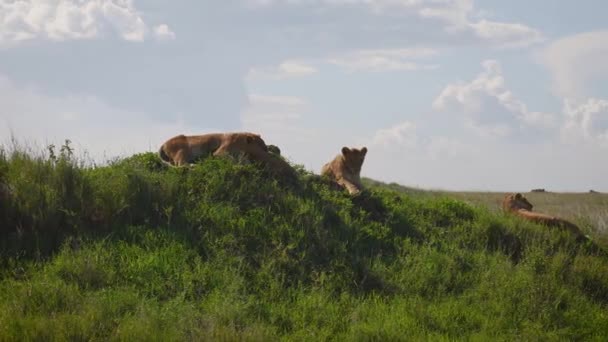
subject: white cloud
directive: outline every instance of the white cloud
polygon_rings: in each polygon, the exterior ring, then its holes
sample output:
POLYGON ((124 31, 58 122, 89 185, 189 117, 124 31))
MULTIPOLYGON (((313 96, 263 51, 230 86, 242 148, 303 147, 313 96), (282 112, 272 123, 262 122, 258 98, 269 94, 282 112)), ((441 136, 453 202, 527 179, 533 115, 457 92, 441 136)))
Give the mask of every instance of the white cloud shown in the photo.
POLYGON ((576 146, 582 143, 590 144, 602 148, 608 148, 608 100, 596 98, 589 95, 595 92, 591 89, 595 81, 604 80, 608 77, 608 31, 596 31, 572 35, 556 40, 541 51, 537 56, 540 62, 548 68, 553 78, 553 90, 556 95, 564 99, 563 114, 563 121, 561 129, 561 136, 564 141, 576 146))
POLYGON ((49 96, 31 87, 19 86, 6 77, 0 75, 0 136, 5 139, 0 144, 7 143, 11 135, 25 144, 42 147, 48 144, 60 144, 66 139, 70 139, 76 148, 76 154, 80 156, 85 151, 98 162, 104 162, 108 158, 146 151, 154 151, 167 139, 178 134, 198 134, 203 133, 211 128, 197 127, 185 124, 179 121, 169 123, 152 120, 143 113, 133 112, 111 106, 92 96, 49 96))
POLYGON ((336 65, 350 71, 370 71, 374 72, 395 71, 410 71, 424 69, 437 69, 437 65, 415 63, 410 60, 414 59, 434 56, 438 53, 436 50, 427 48, 403 48, 399 49, 379 49, 361 50, 357 51, 337 57, 329 58, 327 61, 332 64, 336 65))
POLYGON ((586 97, 589 92, 588 86, 590 85, 591 81, 605 79, 608 75, 608 31, 598 31, 573 35, 554 41, 540 53, 540 61, 552 72, 554 80, 554 90, 558 96, 569 98, 573 98, 579 100, 586 97))
MULTIPOLYGON (((45 39, 56 41, 90 39, 113 33, 128 41, 143 41, 149 30, 141 15, 134 6, 132 0, 97 0, 93 1, 71 0, 0 0, 0 47, 12 46, 21 42, 34 39, 45 39)), ((161 25, 161 31, 168 33, 171 32, 166 25, 161 25)))
POLYGON ((544 37, 540 31, 519 23, 508 23, 494 22, 483 19, 479 21, 468 23, 468 27, 479 37, 499 47, 508 48, 526 47, 543 41, 544 37))
POLYGON ((390 7, 405 7, 414 6, 429 0, 248 0, 249 3, 259 6, 265 6, 279 4, 306 5, 364 5, 379 9, 384 9, 390 7))
POLYGON ((449 31, 456 31, 461 30, 469 24, 469 15, 474 11, 473 0, 445 0, 443 1, 425 1, 422 3, 423 7, 418 10, 421 16, 427 18, 436 18, 441 20, 448 24, 447 29, 449 31))
POLYGON ((430 70, 438 68, 438 65, 432 64, 421 64, 410 60, 432 57, 438 55, 438 50, 427 48, 396 48, 394 49, 367 49, 350 52, 327 58, 302 60, 287 60, 275 67, 261 67, 251 68, 245 78, 249 80, 261 79, 282 80, 290 78, 304 77, 319 73, 319 71, 317 67, 324 64, 329 64, 337 66, 351 72, 363 71, 368 72, 430 70))
POLYGON ((586 102, 577 104, 573 103, 569 100, 565 100, 564 107, 565 122, 562 128, 562 136, 564 140, 572 143, 576 143, 582 140, 589 143, 596 144, 603 148, 608 148, 608 100, 589 98, 586 102))
POLYGON ((402 185, 433 189, 496 191, 528 191, 533 188, 543 187, 555 191, 587 191, 592 188, 601 191, 608 188, 608 181, 605 175, 608 170, 608 160, 600 157, 606 153, 596 144, 577 145, 563 144, 558 140, 540 141, 533 143, 523 143, 509 139, 505 140, 489 140, 470 135, 462 135, 457 131, 441 135, 433 135, 437 127, 426 127, 418 125, 418 144, 412 148, 404 148, 397 144, 392 144, 385 148, 376 147, 369 150, 363 169, 363 176, 388 182, 396 182, 402 185), (513 177, 513 169, 525 168, 525 176, 513 177), (593 165, 589 167, 581 167, 581 165, 593 165))
POLYGON ((162 40, 171 40, 175 39, 176 36, 174 32, 170 29, 168 25, 164 24, 163 24, 156 26, 154 29, 154 33, 157 39, 162 40))
POLYGON ((416 124, 406 121, 385 129, 379 129, 375 134, 372 140, 372 145, 387 147, 392 147, 396 146, 408 148, 414 148, 417 144, 416 124))
POLYGON ((460 82, 446 86, 433 103, 433 108, 438 111, 449 112, 459 112, 464 113, 467 119, 467 125, 482 135, 493 135, 504 136, 510 134, 515 124, 523 126, 550 127, 554 125, 554 115, 547 113, 530 111, 524 103, 517 99, 511 91, 506 88, 502 70, 499 62, 492 60, 487 60, 482 63, 484 70, 476 78, 469 82, 460 82))
POLYGON ((316 68, 304 62, 293 60, 287 60, 275 67, 258 67, 250 69, 246 77, 248 79, 269 79, 280 80, 290 78, 310 76, 319 72, 316 68))
POLYGON ((474 9, 473 0, 445 0, 441 1, 428 1, 425 5, 419 12, 422 17, 439 19, 446 24, 446 32, 453 33, 471 32, 477 37, 497 47, 506 48, 526 47, 540 42, 544 40, 542 33, 535 29, 520 23, 508 23, 491 21, 483 18, 485 12, 474 9), (474 17, 481 17, 476 21, 474 17))
POLYGON ((499 48, 512 48, 529 46, 544 40, 542 33, 535 29, 520 23, 512 23, 491 21, 486 18, 487 12, 475 8, 473 0, 247 0, 251 4, 260 7, 275 5, 300 5, 317 6, 321 5, 330 6, 363 6, 367 7, 377 14, 413 14, 426 19, 434 19, 443 23, 444 30, 451 34, 470 34, 479 39, 499 48))

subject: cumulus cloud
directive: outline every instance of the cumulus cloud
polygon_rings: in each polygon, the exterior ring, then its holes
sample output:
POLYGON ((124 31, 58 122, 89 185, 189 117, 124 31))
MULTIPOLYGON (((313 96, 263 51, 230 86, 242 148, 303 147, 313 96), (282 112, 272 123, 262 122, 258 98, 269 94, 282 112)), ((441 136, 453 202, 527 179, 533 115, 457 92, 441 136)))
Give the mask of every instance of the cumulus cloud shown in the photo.
POLYGON ((500 63, 494 60, 487 60, 482 63, 483 71, 476 78, 469 82, 461 82, 447 85, 433 103, 433 108, 438 111, 464 113, 467 120, 467 125, 482 135, 492 135, 505 136, 510 134, 517 126, 550 127, 554 125, 554 115, 547 113, 532 111, 509 90, 506 86, 500 63))
POLYGON ((582 141, 597 145, 603 148, 608 148, 608 100, 591 98, 582 103, 574 103, 569 100, 565 100, 564 109, 565 121, 561 133, 565 141, 575 143, 582 141))
POLYGON ((594 91, 593 86, 596 81, 605 79, 608 75, 608 31, 593 31, 568 36, 556 40, 540 51, 536 56, 539 62, 548 68, 553 78, 553 91, 558 97, 563 98, 563 120, 561 130, 561 136, 563 141, 576 146, 582 143, 590 144, 602 148, 608 148, 608 100, 597 98, 591 95, 594 91))
POLYGON ((554 81, 553 89, 558 96, 580 100, 585 97, 589 92, 590 83, 595 80, 604 79, 608 74, 608 31, 598 31, 594 32, 589 32, 568 36, 557 40, 548 45, 540 54, 540 62, 546 66, 552 73, 554 81))
POLYGON ((304 77, 315 74, 319 71, 315 67, 305 62, 294 60, 287 60, 274 67, 254 67, 250 69, 246 77, 246 78, 251 80, 256 79, 267 79, 280 80, 289 78, 304 77))
POLYGON ((371 146, 363 168, 363 176, 404 185, 432 189, 499 191, 524 191, 541 186, 557 191, 586 191, 590 189, 608 189, 608 182, 605 175, 608 170, 608 161, 604 158, 597 158, 604 153, 597 144, 564 144, 558 140, 548 140, 522 144, 507 140, 490 140, 471 135, 461 135, 457 132, 435 135, 436 127, 424 127, 421 122, 416 128, 418 137, 416 145, 411 148, 405 148, 395 142, 386 146, 381 145, 371 146), (526 172, 525 177, 512 177, 513 168, 524 168, 526 172), (581 167, 581 165, 593 165, 593 167, 581 167))
MULTIPOLYGON (((12 46, 21 42, 34 39, 45 39, 56 41, 91 39, 104 35, 114 33, 126 41, 143 41, 149 30, 141 15, 134 6, 132 0, 103 0, 89 1, 67 0, 0 0, 0 47, 12 46)), ((156 33, 160 29, 161 34, 170 34, 167 24, 157 27, 156 33)))

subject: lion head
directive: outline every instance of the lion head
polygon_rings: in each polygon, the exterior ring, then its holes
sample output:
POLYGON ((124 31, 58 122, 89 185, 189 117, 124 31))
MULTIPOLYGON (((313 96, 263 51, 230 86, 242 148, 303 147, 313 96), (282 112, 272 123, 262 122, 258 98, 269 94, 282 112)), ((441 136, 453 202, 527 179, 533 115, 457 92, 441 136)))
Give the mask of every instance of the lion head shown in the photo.
POLYGON ((265 142, 261 137, 260 135, 252 133, 244 133, 245 140, 246 144, 251 146, 252 147, 257 147, 261 148, 264 152, 268 152, 268 147, 265 142))
POLYGON ((507 194, 503 201, 503 209, 506 211, 512 211, 522 209, 524 209, 532 212, 533 206, 520 192, 516 194, 507 194))
POLYGON ((346 166, 358 174, 360 171, 365 158, 367 151, 366 147, 359 149, 344 147, 341 150, 346 166))

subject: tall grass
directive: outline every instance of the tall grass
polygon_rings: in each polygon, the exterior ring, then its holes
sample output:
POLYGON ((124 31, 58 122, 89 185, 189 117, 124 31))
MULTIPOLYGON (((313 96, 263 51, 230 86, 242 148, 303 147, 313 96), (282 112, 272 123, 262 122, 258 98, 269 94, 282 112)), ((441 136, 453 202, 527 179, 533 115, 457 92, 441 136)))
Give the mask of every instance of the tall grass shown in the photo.
MULTIPOLYGON (((532 192, 524 194, 534 205, 534 210, 556 216, 565 218, 577 224, 587 234, 591 236, 599 243, 605 246, 608 245, 608 194, 600 193, 555 193, 551 192, 537 193, 532 192)), ((443 193, 455 198, 461 199, 473 204, 486 206, 491 210, 499 210, 505 193, 495 193, 453 192, 455 193, 443 193)))
MULTIPOLYGON (((529 192, 524 195, 533 203, 535 211, 564 218, 576 223, 587 234, 604 246, 608 245, 608 194, 596 192, 568 193, 550 192, 529 192)), ((502 202, 506 192, 463 192, 435 190, 431 191, 408 187, 393 183, 388 184, 370 179, 363 179, 366 185, 378 188, 386 189, 419 197, 434 198, 449 197, 461 200, 476 206, 483 206, 494 212, 501 212, 502 202)))
POLYGON ((260 165, 243 165, 227 159, 211 158, 191 168, 168 168, 153 154, 140 154, 99 167, 84 165, 75 160, 68 144, 41 156, 19 149, 0 152, 0 182, 6 190, 0 202, 1 241, 0 340, 204 340, 422 340, 472 339, 477 340, 602 340, 608 333, 608 256, 593 242, 579 243, 567 233, 548 229, 447 197, 436 198, 375 187, 354 198, 334 189, 327 181, 298 168, 298 180, 276 178, 260 165))

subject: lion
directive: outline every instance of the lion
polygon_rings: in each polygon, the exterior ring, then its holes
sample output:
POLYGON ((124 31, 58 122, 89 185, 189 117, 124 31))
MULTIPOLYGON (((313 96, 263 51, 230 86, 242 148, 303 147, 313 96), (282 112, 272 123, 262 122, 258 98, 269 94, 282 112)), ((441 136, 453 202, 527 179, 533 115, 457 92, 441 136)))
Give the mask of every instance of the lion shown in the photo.
POLYGON ((513 194, 506 194, 502 205, 504 211, 517 215, 527 220, 541 224, 550 227, 556 227, 566 229, 578 237, 585 237, 578 226, 564 219, 537 212, 532 211, 533 205, 521 193, 513 194))
POLYGON ((333 160, 322 167, 321 174, 323 176, 328 176, 342 187, 348 190, 349 194, 353 195, 360 194, 362 187, 360 176, 361 168, 365 158, 367 151, 366 147, 359 149, 343 147, 340 154, 336 156, 333 160))
POLYGON ((295 170, 284 160, 280 157, 280 149, 272 144, 271 152, 264 140, 257 134, 246 132, 234 132, 232 133, 212 133, 192 136, 178 135, 166 141, 160 148, 158 153, 162 161, 173 166, 183 166, 191 164, 202 158, 210 156, 225 156, 229 155, 233 156, 244 155, 249 161, 256 162, 260 162, 268 166, 274 171, 291 175, 295 174, 295 170))

